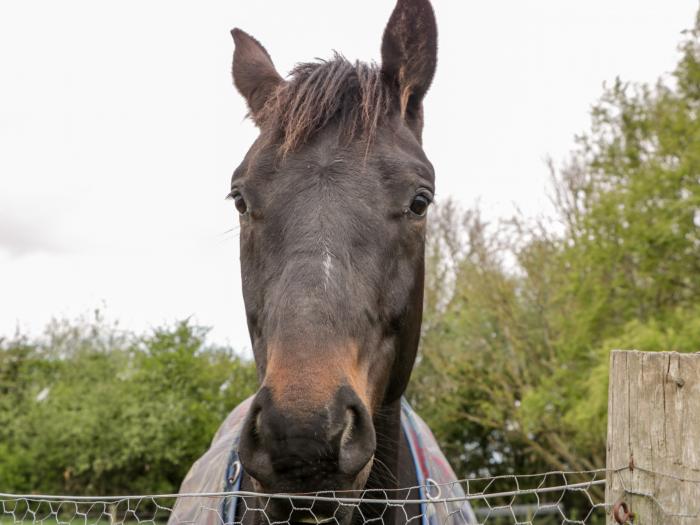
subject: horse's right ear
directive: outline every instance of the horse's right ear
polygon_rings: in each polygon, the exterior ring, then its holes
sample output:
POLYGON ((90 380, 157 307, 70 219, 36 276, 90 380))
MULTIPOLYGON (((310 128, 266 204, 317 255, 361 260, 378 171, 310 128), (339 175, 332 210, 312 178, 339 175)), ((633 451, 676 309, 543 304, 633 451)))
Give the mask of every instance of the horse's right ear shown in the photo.
POLYGON ((253 120, 259 123, 257 117, 268 99, 283 80, 275 68, 270 56, 263 46, 254 38, 238 28, 234 28, 231 32, 235 45, 232 70, 234 85, 246 100, 253 120))

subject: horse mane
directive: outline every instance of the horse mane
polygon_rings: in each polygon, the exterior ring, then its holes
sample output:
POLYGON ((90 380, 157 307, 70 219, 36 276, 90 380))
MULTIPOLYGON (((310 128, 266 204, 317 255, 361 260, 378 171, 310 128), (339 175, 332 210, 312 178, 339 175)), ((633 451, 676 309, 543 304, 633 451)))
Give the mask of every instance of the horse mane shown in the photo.
POLYGON ((374 63, 368 64, 358 61, 353 64, 340 54, 334 53, 333 59, 299 64, 291 71, 289 80, 281 83, 255 118, 261 128, 277 133, 279 152, 283 155, 295 150, 332 121, 339 123, 343 139, 347 141, 360 136, 370 143, 378 126, 390 114, 391 98, 389 87, 383 79, 380 68, 374 63))

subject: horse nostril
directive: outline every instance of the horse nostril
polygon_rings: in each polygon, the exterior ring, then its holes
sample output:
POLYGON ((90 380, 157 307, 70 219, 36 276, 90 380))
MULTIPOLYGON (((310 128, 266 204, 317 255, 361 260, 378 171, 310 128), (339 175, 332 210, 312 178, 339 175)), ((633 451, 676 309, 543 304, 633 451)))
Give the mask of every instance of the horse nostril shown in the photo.
POLYGON ((344 411, 344 427, 341 435, 339 451, 338 464, 341 471, 348 476, 355 476, 364 468, 373 456, 376 445, 376 439, 373 426, 368 412, 362 404, 353 404, 344 411))
POLYGON ((255 436, 259 436, 261 431, 262 425, 262 411, 260 410, 259 409, 255 418, 255 423, 252 429, 255 436))
POLYGON ((354 408, 348 408, 345 413, 345 417, 344 426, 342 433, 340 443, 341 451, 344 447, 351 439, 356 417, 354 408))
POLYGON ((261 482, 268 482, 274 477, 274 470, 272 465, 270 456, 262 444, 263 438, 263 411, 262 404, 266 401, 264 396, 259 396, 254 403, 241 431, 241 437, 239 445, 239 456, 244 469, 250 476, 261 482))

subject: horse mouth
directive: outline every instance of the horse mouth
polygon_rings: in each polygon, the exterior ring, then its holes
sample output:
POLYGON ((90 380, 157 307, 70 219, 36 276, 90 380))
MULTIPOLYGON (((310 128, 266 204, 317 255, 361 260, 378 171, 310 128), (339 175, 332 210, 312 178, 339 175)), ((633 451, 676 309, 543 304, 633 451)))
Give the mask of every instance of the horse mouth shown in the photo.
POLYGON ((296 504, 292 503, 292 509, 284 508, 286 506, 269 508, 268 520, 272 523, 288 523, 289 525, 306 524, 318 525, 330 523, 343 525, 350 522, 353 513, 352 508, 346 507, 333 503, 324 502, 322 508, 318 508, 320 502, 314 502, 312 505, 300 508, 294 508, 296 504))
POLYGON ((300 517, 290 523, 318 524, 319 525, 324 523, 328 523, 336 520, 336 518, 332 516, 312 516, 308 515, 306 516, 300 517))

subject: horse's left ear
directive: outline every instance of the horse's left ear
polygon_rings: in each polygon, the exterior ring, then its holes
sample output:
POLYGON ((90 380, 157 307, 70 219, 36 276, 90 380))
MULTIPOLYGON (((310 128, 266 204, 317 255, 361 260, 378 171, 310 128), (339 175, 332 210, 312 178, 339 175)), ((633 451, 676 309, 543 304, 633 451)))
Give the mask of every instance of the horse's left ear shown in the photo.
POLYGON ((382 44, 382 73, 386 82, 395 90, 402 114, 420 137, 422 127, 422 101, 432 81, 435 72, 437 60, 437 26, 433 10, 429 0, 398 0, 384 33, 382 44))

